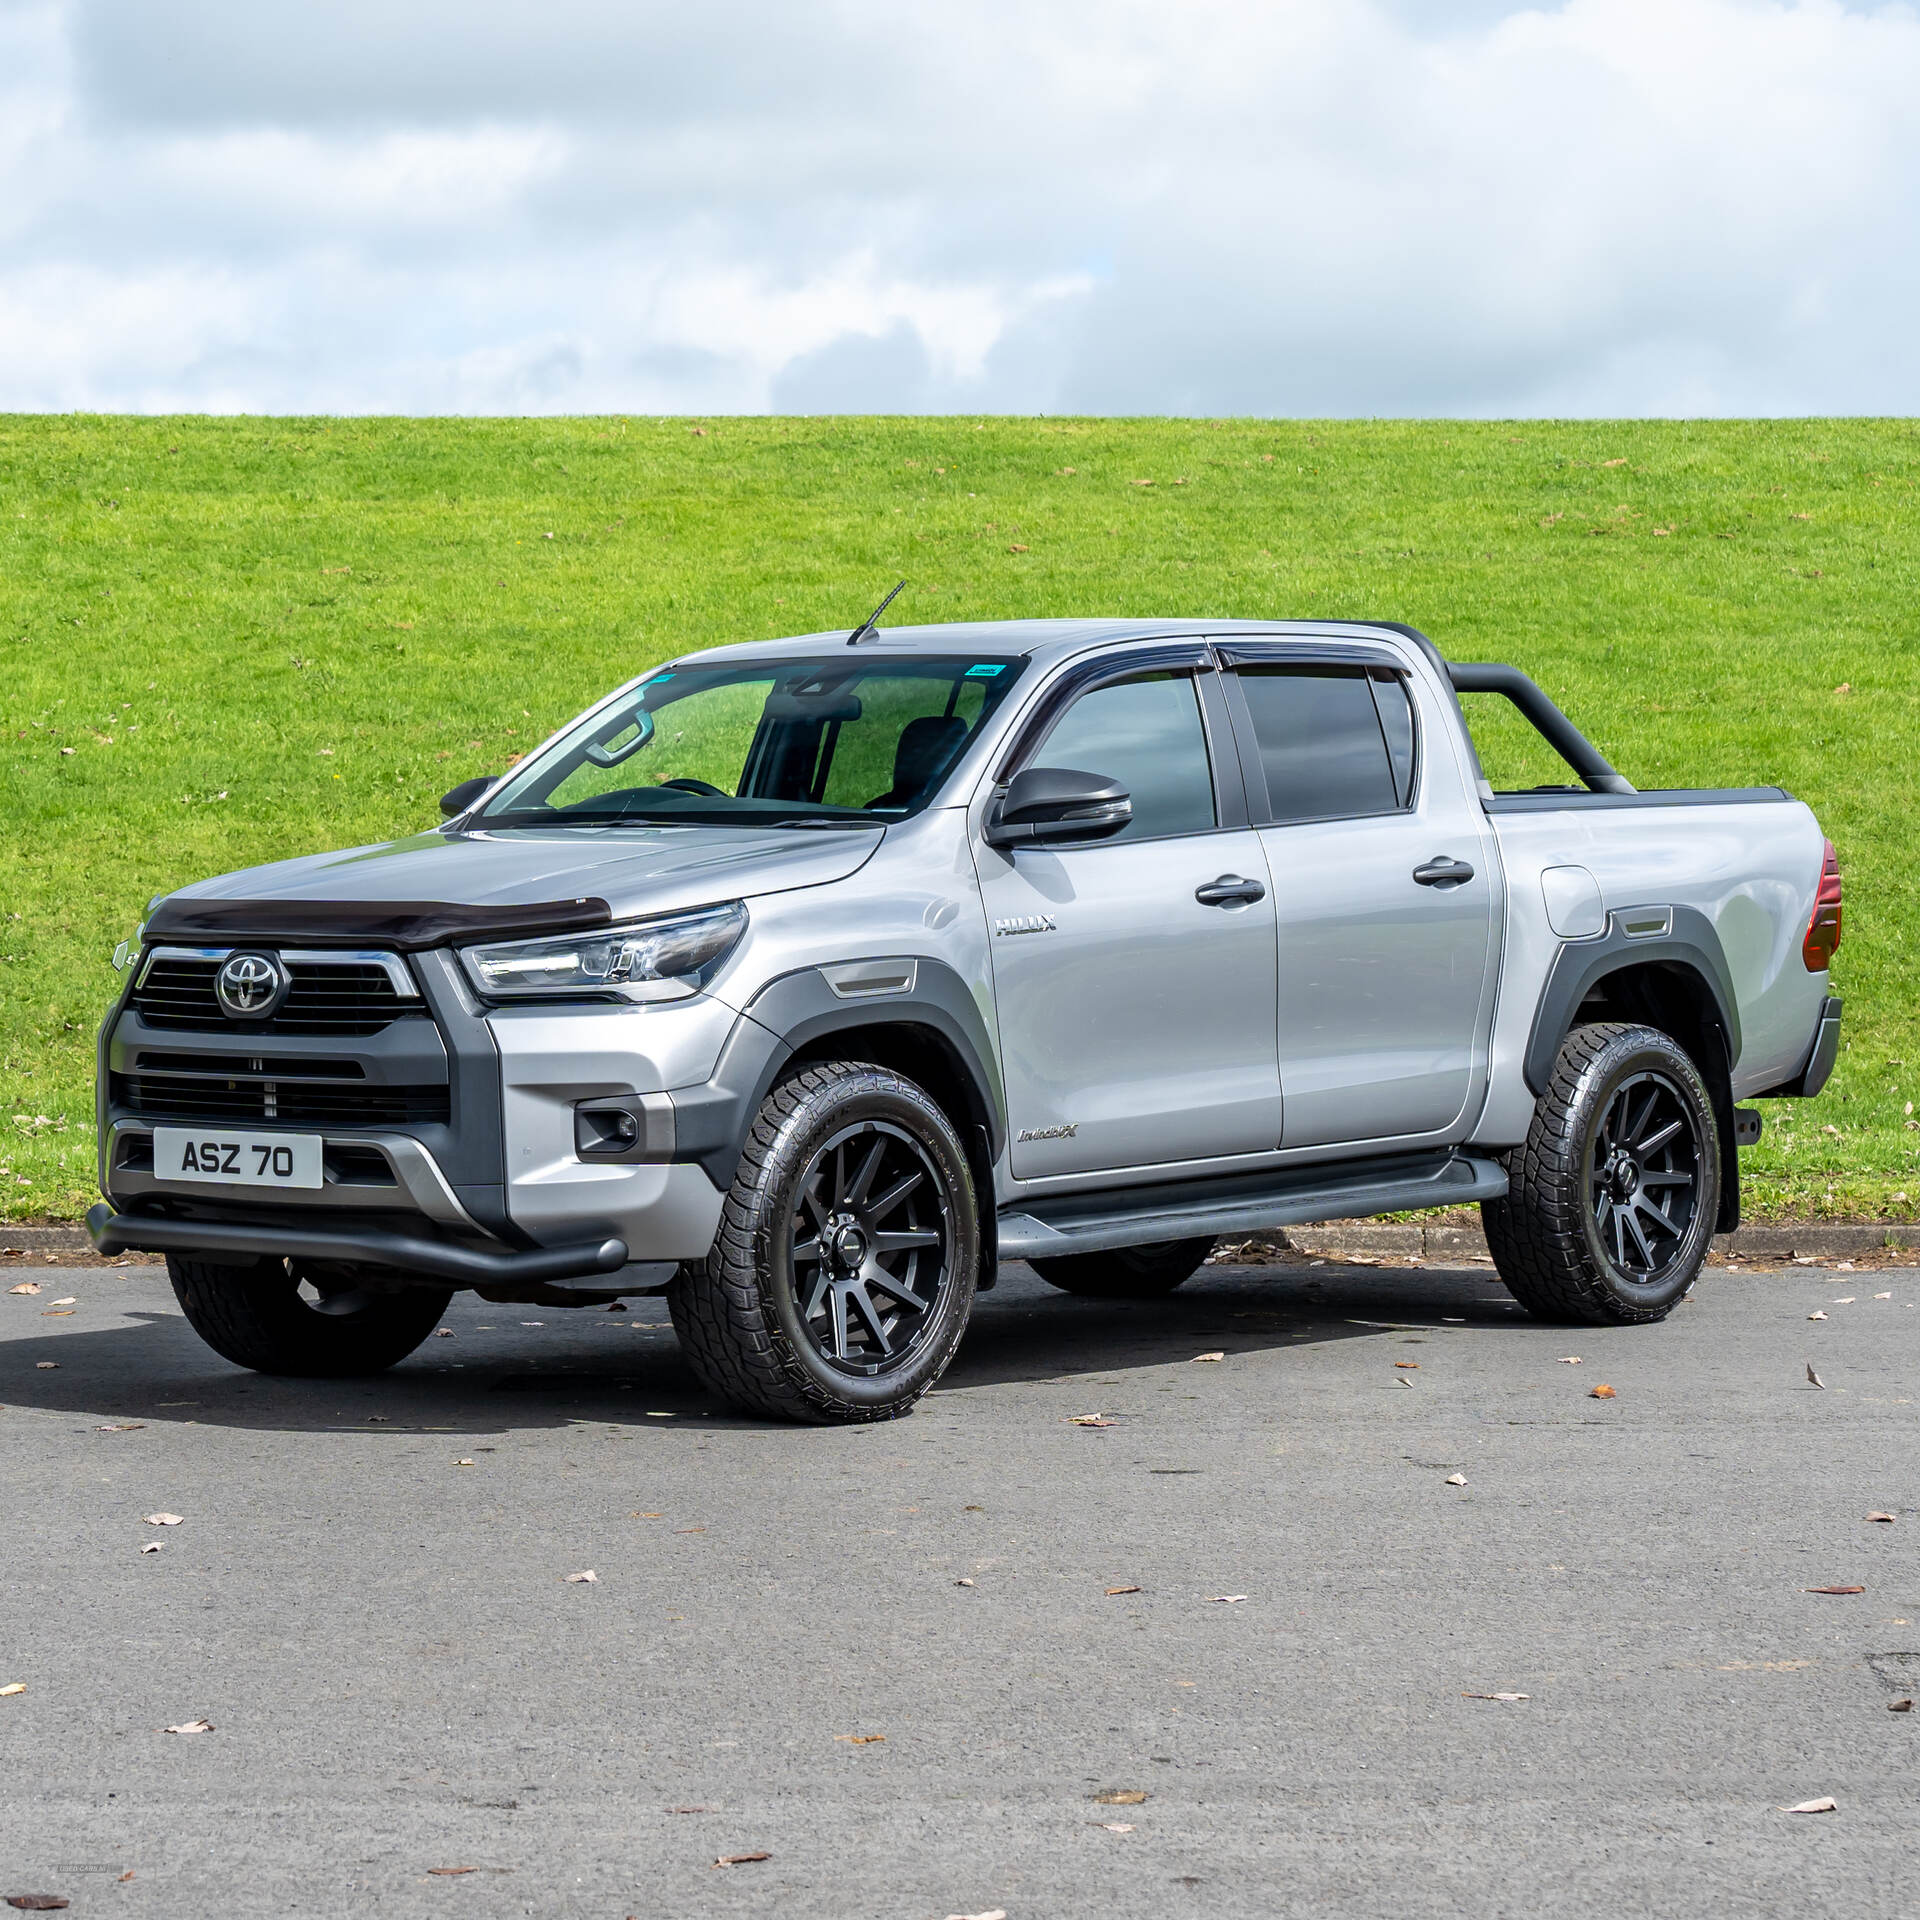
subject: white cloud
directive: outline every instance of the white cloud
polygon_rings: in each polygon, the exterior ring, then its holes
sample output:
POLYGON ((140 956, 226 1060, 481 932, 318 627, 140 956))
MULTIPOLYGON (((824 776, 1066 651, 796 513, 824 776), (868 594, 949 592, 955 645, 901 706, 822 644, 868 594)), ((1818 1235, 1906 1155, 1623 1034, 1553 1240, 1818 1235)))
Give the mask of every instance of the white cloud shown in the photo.
POLYGON ((900 7, 897 0, 553 0, 538 10, 486 0, 340 0, 290 10, 222 0, 133 9, 105 0, 0 0, 0 406, 427 411, 1050 409, 1125 412, 1904 412, 1920 410, 1920 352, 1913 346, 1920 155, 1907 131, 1920 74, 1920 21, 1911 7, 1814 0, 1579 0, 1527 11, 1478 0, 981 0, 969 8, 900 7))

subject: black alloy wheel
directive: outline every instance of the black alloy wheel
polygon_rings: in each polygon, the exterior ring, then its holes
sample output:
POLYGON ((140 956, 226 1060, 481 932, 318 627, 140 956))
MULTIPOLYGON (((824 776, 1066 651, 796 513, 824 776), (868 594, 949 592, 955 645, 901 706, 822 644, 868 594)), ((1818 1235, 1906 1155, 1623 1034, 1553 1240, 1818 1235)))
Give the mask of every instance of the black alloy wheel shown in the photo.
POLYGON ((1655 1028, 1596 1022, 1573 1029, 1562 1044, 1524 1141, 1505 1156, 1510 1190, 1481 1208, 1490 1251, 1507 1289, 1535 1318, 1592 1325, 1645 1323, 1662 1319, 1686 1296, 1704 1263, 1719 1209, 1722 1145, 1712 1098, 1698 1066, 1677 1039, 1655 1028))
POLYGON ((837 1131, 815 1151, 800 1180, 790 1229, 789 1282, 799 1321, 818 1356, 833 1369, 869 1378, 892 1366, 907 1365, 940 1322, 939 1305, 952 1277, 952 1228, 938 1173, 926 1151, 901 1126, 869 1119, 837 1131))
POLYGON ((1639 1285, 1659 1285, 1683 1255, 1696 1208, 1701 1154, 1693 1107, 1672 1080, 1657 1070, 1634 1075, 1619 1084, 1595 1133, 1590 1155, 1589 1200, 1593 1230, 1617 1267, 1639 1285))
POLYGON ((170 1282, 187 1320, 210 1347, 235 1364, 263 1373, 306 1378, 354 1377, 387 1370, 416 1349, 435 1330, 451 1297, 451 1290, 439 1284, 377 1284, 340 1267, 313 1267, 265 1257, 241 1263, 201 1260, 186 1254, 167 1255, 170 1282))
POLYGON ((769 1091, 748 1133, 707 1258, 682 1265, 667 1298, 684 1356, 703 1385, 746 1413, 820 1423, 865 1422, 904 1415, 946 1370, 966 1329, 977 1285, 982 1239, 972 1167, 955 1123, 926 1090, 892 1069, 846 1059, 802 1066, 769 1091))

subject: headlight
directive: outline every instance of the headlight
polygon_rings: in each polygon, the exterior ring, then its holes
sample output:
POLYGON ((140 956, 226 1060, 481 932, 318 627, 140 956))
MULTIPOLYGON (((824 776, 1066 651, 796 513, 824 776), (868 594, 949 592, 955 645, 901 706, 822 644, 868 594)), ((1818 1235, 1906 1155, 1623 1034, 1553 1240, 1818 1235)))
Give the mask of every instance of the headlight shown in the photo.
POLYGON ((686 997, 698 992, 745 931, 748 917, 744 903, 736 902, 579 935, 464 948, 460 955, 475 987, 490 998, 615 994, 635 1001, 686 997))

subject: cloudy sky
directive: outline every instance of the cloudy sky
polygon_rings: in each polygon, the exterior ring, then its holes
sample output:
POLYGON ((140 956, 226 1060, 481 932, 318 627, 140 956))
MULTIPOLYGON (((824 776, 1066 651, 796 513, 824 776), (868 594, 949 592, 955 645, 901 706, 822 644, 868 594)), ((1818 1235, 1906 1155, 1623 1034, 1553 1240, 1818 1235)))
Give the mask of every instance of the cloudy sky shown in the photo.
POLYGON ((1663 414, 1920 412, 1920 13, 1868 0, 1571 0, 1522 10, 1490 0, 172 0, 0 0, 0 408, 434 412, 1027 411, 1206 414, 1663 414))

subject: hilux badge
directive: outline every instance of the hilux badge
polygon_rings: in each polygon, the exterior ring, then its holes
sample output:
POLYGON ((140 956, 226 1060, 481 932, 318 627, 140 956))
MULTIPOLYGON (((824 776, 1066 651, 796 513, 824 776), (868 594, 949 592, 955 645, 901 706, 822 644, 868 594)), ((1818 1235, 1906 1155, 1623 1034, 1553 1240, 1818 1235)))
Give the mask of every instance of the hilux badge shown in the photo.
POLYGON ((1057 930, 1055 921, 1049 914, 1030 915, 996 919, 994 929, 996 936, 1002 937, 1051 931, 1057 930))
POLYGON ((215 975, 215 995, 222 1009, 230 1018, 255 1020, 267 1018, 277 1009, 289 985, 288 976, 276 957, 255 953, 237 953, 228 958, 215 975))

